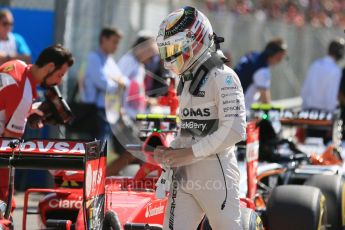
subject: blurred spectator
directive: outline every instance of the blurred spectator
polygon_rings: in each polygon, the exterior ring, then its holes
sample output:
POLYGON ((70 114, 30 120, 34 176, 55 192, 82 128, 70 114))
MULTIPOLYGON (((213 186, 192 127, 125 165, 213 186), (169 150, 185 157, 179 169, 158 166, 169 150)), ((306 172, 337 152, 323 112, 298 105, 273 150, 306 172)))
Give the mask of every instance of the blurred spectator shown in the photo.
POLYGON ((237 14, 242 14, 240 15, 249 14, 252 12, 252 5, 250 0, 235 0, 233 4, 231 6, 231 11, 237 14))
POLYGON ((270 41, 262 52, 251 52, 242 57, 239 62, 234 69, 237 74, 238 75, 242 85, 245 97, 245 102, 247 110, 249 110, 252 103, 257 101, 261 103, 270 103, 271 101, 270 86, 271 88, 271 73, 269 67, 279 64, 283 59, 286 54, 287 50, 287 45, 281 38, 277 38, 270 41))
MULTIPOLYGON (((124 114, 130 117, 134 121, 137 114, 146 112, 146 107, 145 78, 145 65, 152 65, 151 68, 155 69, 155 65, 157 68, 157 63, 154 63, 155 59, 154 58, 158 52, 155 40, 150 36, 144 35, 139 37, 132 46, 132 50, 126 54, 120 59, 119 66, 123 74, 128 78, 129 82, 124 98, 124 114)), ((116 175, 126 166, 137 159, 123 147, 124 144, 132 144, 137 140, 134 136, 131 140, 130 136, 134 134, 130 132, 130 127, 125 127, 129 125, 125 120, 126 116, 122 116, 114 127, 113 126, 114 136, 113 141, 116 149, 120 156, 107 167, 107 176, 116 175), (129 139, 132 143, 126 143, 129 139)))
POLYGON ((305 109, 318 109, 322 110, 333 111, 336 109, 337 103, 338 91, 341 78, 341 70, 337 63, 343 58, 344 54, 345 41, 341 38, 334 40, 330 42, 328 50, 328 55, 313 62, 309 68, 307 75, 302 87, 301 96, 303 101, 302 108, 305 109))
POLYGON ((345 13, 344 11, 342 12, 337 12, 337 13, 333 15, 333 20, 334 26, 340 27, 341 28, 345 28, 345 13))
POLYGON ((154 38, 150 36, 144 35, 138 38, 132 46, 132 50, 123 56, 119 61, 119 67, 123 74, 128 78, 129 82, 125 97, 124 107, 126 114, 130 116, 134 121, 136 114, 140 113, 144 113, 146 110, 146 99, 144 83, 145 75, 145 64, 147 64, 151 61, 154 56, 158 54, 158 49, 155 42, 154 38))
POLYGON ((322 11, 311 11, 310 14, 311 19, 310 20, 311 25, 315 27, 328 27, 332 26, 332 22, 330 17, 328 17, 326 13, 322 11))
POLYGON ((225 8, 225 4, 224 0, 207 0, 205 1, 207 9, 211 11, 217 11, 224 10, 225 8))
POLYGON ((330 0, 273 0, 237 0, 225 1, 227 4, 220 0, 207 0, 205 3, 208 10, 213 11, 219 11, 227 6, 228 10, 236 14, 243 15, 251 14, 260 15, 260 18, 275 19, 285 21, 288 23, 298 26, 302 26, 308 23, 316 27, 324 27, 337 26, 343 28, 345 27, 345 0, 336 0, 338 1, 330 0), (265 16, 261 16, 262 12, 265 16))
POLYGON ((300 11, 297 5, 298 4, 292 3, 294 2, 290 2, 287 4, 287 8, 286 13, 284 16, 284 21, 290 24, 293 24, 297 26, 303 26, 304 24, 304 16, 300 11))
POLYGON ((99 48, 88 55, 87 63, 85 75, 81 87, 81 100, 85 103, 94 103, 97 108, 97 121, 99 129, 98 129, 97 133, 93 133, 89 134, 92 138, 96 138, 100 140, 104 139, 110 132, 110 128, 106 118, 105 103, 105 95, 110 95, 115 94, 117 87, 125 85, 125 81, 121 72, 112 56, 117 49, 117 48, 122 36, 118 29, 110 27, 106 27, 101 30, 99 37, 99 48))
POLYGON ((23 61, 29 64, 31 61, 31 52, 27 44, 22 36, 16 33, 11 33, 14 23, 14 19, 12 13, 7 9, 1 9, 0 12, 0 65, 7 61, 14 59, 18 59, 23 61))
POLYGON ((256 7, 252 9, 254 14, 257 11, 261 11, 265 13, 267 19, 282 19, 284 15, 283 8, 287 6, 286 5, 288 1, 286 0, 277 0, 273 1, 269 0, 261 0, 257 1, 252 1, 256 3, 256 7))
POLYGON ((164 64, 161 60, 159 55, 154 55, 149 62, 145 64, 146 73, 145 80, 145 85, 146 95, 149 97, 155 97, 162 96, 166 94, 168 89, 167 80, 167 78, 172 75, 171 74, 168 70, 164 68, 164 64))

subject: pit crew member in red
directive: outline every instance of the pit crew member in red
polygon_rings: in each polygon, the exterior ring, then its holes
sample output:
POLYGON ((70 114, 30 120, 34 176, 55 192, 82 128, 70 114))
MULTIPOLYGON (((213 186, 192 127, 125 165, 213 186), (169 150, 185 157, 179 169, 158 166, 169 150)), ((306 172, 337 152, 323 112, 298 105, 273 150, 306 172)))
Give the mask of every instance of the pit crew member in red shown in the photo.
MULTIPOLYGON (((53 45, 43 50, 40 54, 34 65, 28 65, 19 60, 14 60, 7 62, 0 66, 0 137, 21 138, 24 132, 27 118, 33 112, 43 116, 41 111, 33 108, 33 102, 37 95, 35 86, 40 85, 44 88, 59 84, 69 67, 73 65, 74 61, 71 53, 60 45, 53 45)), ((5 179, 0 181, 0 200, 3 200, 7 189, 7 179, 5 179)), ((8 169, 0 169, 0 175, 4 178, 8 178, 8 169)))
POLYGON ((235 72, 224 64, 225 58, 223 54, 219 49, 219 44, 222 39, 214 34, 209 20, 199 11, 192 7, 184 7, 168 15, 161 25, 157 39, 160 55, 164 62, 165 67, 180 76, 178 91, 180 103, 179 114, 181 120, 180 131, 169 149, 159 148, 154 151, 157 161, 164 165, 168 165, 173 168, 174 174, 164 221, 164 229, 182 230, 187 229, 196 229, 206 213, 212 229, 223 230, 240 230, 239 172, 234 151, 234 145, 245 138, 245 111, 243 91, 239 79, 235 72))

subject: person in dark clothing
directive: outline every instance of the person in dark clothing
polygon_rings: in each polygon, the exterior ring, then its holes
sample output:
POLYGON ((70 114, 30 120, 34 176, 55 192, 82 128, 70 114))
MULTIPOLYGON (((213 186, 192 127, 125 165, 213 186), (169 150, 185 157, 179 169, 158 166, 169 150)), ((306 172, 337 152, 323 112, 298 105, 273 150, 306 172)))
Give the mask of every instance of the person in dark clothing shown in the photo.
POLYGON ((160 59, 159 55, 156 55, 150 59, 152 60, 146 64, 145 65, 146 72, 145 81, 145 87, 146 95, 149 97, 157 98, 155 97, 163 96, 167 94, 168 88, 167 80, 171 75, 171 74, 168 70, 164 68, 164 65, 160 59))
POLYGON ((343 68, 342 73, 340 85, 339 90, 338 97, 341 113, 341 118, 343 122, 342 139, 345 140, 345 68, 343 68))
POLYGON ((239 77, 245 96, 245 102, 247 110, 250 109, 251 104, 257 101, 263 103, 270 103, 271 101, 270 87, 271 83, 271 75, 269 67, 279 64, 283 59, 287 52, 287 46, 283 39, 279 38, 276 38, 267 43, 265 49, 261 52, 253 51, 243 56, 235 67, 234 70, 239 77))

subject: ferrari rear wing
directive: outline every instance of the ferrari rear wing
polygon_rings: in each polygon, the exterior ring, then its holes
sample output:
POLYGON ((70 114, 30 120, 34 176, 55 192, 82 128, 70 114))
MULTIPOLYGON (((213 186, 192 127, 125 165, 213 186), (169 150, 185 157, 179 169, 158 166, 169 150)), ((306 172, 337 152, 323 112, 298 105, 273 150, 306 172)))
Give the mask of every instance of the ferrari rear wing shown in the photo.
POLYGON ((95 140, 95 141, 56 140, 30 139, 25 141, 5 138, 0 138, 0 167, 20 168, 41 169, 84 170, 84 185, 83 192, 84 196, 83 203, 83 210, 85 219, 84 223, 87 229, 101 229, 104 217, 105 186, 107 143, 95 140))
POLYGON ((78 141, 52 140, 47 140, 33 139, 25 141, 16 140, 14 139, 0 138, 0 167, 7 167, 11 165, 16 168, 45 169, 55 169, 78 170, 84 170, 84 161, 87 145, 91 143, 78 141), (12 149, 10 145, 17 143, 12 149))

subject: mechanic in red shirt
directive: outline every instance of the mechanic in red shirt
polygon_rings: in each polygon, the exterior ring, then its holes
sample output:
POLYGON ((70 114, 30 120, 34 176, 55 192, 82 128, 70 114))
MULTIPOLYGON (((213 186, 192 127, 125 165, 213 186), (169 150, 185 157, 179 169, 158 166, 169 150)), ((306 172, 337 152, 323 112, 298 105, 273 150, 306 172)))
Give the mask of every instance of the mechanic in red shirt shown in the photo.
MULTIPOLYGON (((0 137, 21 138, 24 132, 27 118, 30 114, 35 113, 42 116, 42 112, 34 108, 36 106, 32 102, 37 98, 36 86, 40 85, 44 88, 59 84, 69 67, 73 65, 74 60, 70 52, 60 45, 53 45, 43 50, 34 65, 28 65, 20 60, 14 60, 7 62, 0 66, 0 137)), ((0 180, 0 200, 6 201, 8 183, 7 179, 0 180)), ((8 178, 8 169, 0 169, 0 174, 2 178, 8 178)), ((43 127, 43 123, 38 126, 43 127)))

